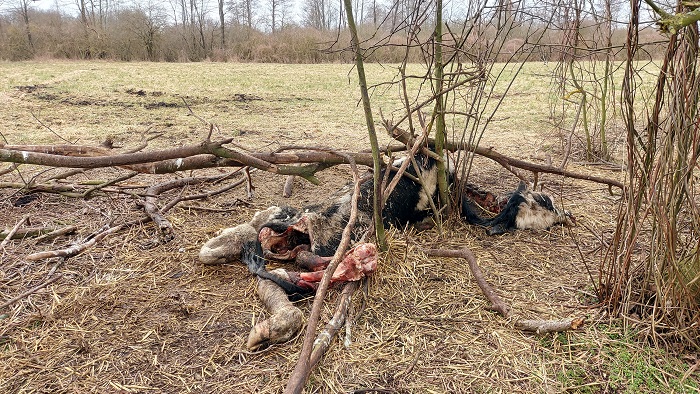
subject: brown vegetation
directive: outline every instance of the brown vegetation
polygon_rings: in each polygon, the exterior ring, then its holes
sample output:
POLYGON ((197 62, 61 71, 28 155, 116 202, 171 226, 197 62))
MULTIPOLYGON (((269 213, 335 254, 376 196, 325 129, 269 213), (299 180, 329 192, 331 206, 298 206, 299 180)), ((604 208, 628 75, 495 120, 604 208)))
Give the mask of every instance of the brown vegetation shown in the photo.
MULTIPOLYGON (((316 22, 312 16, 303 16, 299 22, 289 18, 271 29, 269 15, 254 15, 261 22, 249 23, 244 12, 224 2, 224 22, 215 16, 218 6, 188 10, 188 6, 174 5, 175 12, 159 2, 126 6, 113 3, 100 3, 73 14, 54 10, 42 10, 23 0, 7 1, 0 15, 0 60, 55 59, 97 59, 127 61, 158 61, 177 62, 209 60, 214 61, 305 63, 352 62, 352 54, 346 51, 350 36, 344 24, 338 25, 338 9, 327 9, 326 23, 316 22), (27 5, 23 7, 15 7, 15 2, 27 5)), ((409 23, 433 23, 431 18, 421 14, 430 10, 431 4, 420 5, 427 9, 414 10, 408 5, 379 5, 375 1, 373 6, 367 5, 358 21, 359 29, 369 61, 397 63, 405 58, 404 46, 413 40, 409 23), (426 20, 408 20, 419 15, 426 20)), ((552 10, 534 10, 540 15, 531 15, 529 10, 518 17, 524 21, 539 20, 537 28, 514 27, 509 35, 508 42, 493 59, 498 61, 515 60, 558 61, 567 50, 563 46, 568 13, 551 17, 548 12, 554 13, 560 5, 551 5, 552 10), (522 52, 523 44, 533 37, 541 34, 543 39, 529 44, 537 47, 532 53, 522 52)), ((451 48, 465 45, 474 48, 473 52, 459 55, 467 58, 476 56, 494 44, 497 34, 488 21, 489 15, 484 15, 484 25, 475 27, 468 36, 446 37, 446 56, 451 56, 451 48)), ((599 35, 599 10, 590 10, 589 19, 583 21, 580 35, 585 47, 592 51, 585 58, 601 59, 604 44, 599 35)), ((637 54, 641 59, 657 55, 662 48, 662 37, 651 28, 640 33, 640 43, 652 43, 637 54)), ((611 41, 616 59, 623 59, 624 29, 616 27, 611 41)), ((472 21, 456 20, 445 21, 456 32, 472 21)), ((424 28, 417 32, 422 42, 430 38, 431 29, 424 28)), ((421 53, 413 52, 408 60, 414 62, 424 61, 421 53)))

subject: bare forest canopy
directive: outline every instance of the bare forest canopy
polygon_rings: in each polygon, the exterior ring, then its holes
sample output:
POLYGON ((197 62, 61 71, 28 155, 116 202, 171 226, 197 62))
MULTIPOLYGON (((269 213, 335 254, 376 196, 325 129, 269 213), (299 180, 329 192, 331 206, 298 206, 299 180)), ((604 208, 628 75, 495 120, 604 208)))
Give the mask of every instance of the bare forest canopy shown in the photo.
MULTIPOLYGON (((349 35, 340 3, 321 0, 214 0, 123 1, 95 0, 63 1, 0 0, 0 60, 57 59, 101 59, 127 61, 234 61, 300 63, 352 62, 352 53, 345 50, 349 35)), ((578 40, 583 57, 594 58, 607 49, 608 41, 600 38, 612 29, 611 42, 615 59, 623 60, 629 2, 615 0, 607 11, 601 2, 555 1, 551 2, 511 1, 509 8, 516 23, 509 33, 508 41, 498 53, 490 53, 488 49, 498 27, 493 18, 496 3, 455 2, 446 7, 444 45, 477 37, 481 41, 462 56, 489 61, 557 61, 565 57, 567 34, 572 25, 581 26, 578 40)), ((400 62, 406 57, 404 46, 411 40, 430 42, 434 24, 434 3, 393 0, 355 0, 354 11, 369 61, 400 62), (423 28, 414 30, 417 24, 423 28)), ((641 47, 638 58, 647 58, 662 55, 665 39, 657 31, 651 11, 645 13, 647 22, 642 22, 639 40, 641 47)), ((420 52, 416 50, 409 61, 423 61, 420 52)))

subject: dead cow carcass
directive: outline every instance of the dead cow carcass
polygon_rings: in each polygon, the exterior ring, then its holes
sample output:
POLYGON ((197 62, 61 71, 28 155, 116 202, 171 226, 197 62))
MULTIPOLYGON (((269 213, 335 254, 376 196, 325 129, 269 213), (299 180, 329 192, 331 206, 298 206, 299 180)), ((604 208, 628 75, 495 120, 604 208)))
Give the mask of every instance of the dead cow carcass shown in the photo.
MULTIPOLYGON (((251 272, 263 278, 271 280, 280 285, 293 299, 314 292, 323 272, 339 245, 343 231, 350 217, 352 193, 352 185, 346 185, 329 198, 327 203, 308 206, 301 209, 275 206, 256 213, 251 222, 223 230, 202 247, 199 257, 204 264, 214 264, 241 261, 246 264, 251 272), (293 272, 280 269, 268 272, 265 268, 266 259, 285 261, 296 261, 299 266, 312 272, 293 272)), ((403 226, 421 221, 429 216, 430 199, 436 198, 437 180, 437 160, 423 156, 416 156, 424 186, 408 177, 402 177, 387 202, 383 215, 385 225, 403 226)), ((376 267, 376 247, 372 244, 358 243, 348 252, 333 276, 334 281, 356 280, 374 271, 376 267)), ((366 182, 361 185, 358 203, 357 221, 353 229, 352 242, 358 241, 370 226, 372 219, 373 182, 366 182)), ((416 171, 410 166, 408 172, 416 178, 416 171)))

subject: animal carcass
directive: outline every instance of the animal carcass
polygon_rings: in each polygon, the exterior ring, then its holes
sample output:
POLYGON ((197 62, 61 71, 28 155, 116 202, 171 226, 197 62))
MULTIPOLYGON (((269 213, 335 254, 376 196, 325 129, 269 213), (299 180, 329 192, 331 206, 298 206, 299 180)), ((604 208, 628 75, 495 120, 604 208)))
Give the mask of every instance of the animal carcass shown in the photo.
MULTIPOLYGON (((324 258, 334 254, 341 240, 342 233, 350 217, 352 193, 352 185, 346 185, 329 198, 328 203, 312 205, 301 209, 275 206, 256 213, 250 222, 223 230, 215 237, 206 242, 200 251, 199 258, 205 264, 225 263, 240 260, 246 264, 251 272, 263 278, 272 280, 279 285, 292 297, 298 297, 313 292, 322 275, 319 271, 325 269, 330 259, 324 258), (302 273, 282 270, 266 271, 265 266, 266 259, 284 261, 297 261, 312 273, 302 273)), ((424 220, 430 215, 430 198, 436 198, 437 180, 437 160, 423 156, 415 156, 424 182, 423 186, 408 177, 402 177, 386 203, 383 215, 385 225, 403 226, 424 220)), ((356 280, 373 272, 376 267, 376 249, 373 244, 359 243, 349 250, 332 278, 337 281, 356 280)), ((372 221, 373 203, 373 182, 366 182, 361 185, 358 203, 357 220, 352 233, 352 242, 358 241, 369 228, 372 221)), ((409 166, 407 173, 417 177, 415 169, 409 166)))
POLYGON ((557 224, 571 226, 575 225, 575 219, 570 213, 555 206, 551 197, 545 193, 529 190, 523 181, 515 191, 494 204, 501 211, 495 211, 497 215, 491 218, 481 216, 478 211, 483 209, 476 203, 474 198, 463 196, 461 203, 461 215, 468 223, 487 227, 487 234, 492 235, 502 234, 517 229, 524 229, 543 230, 557 224))

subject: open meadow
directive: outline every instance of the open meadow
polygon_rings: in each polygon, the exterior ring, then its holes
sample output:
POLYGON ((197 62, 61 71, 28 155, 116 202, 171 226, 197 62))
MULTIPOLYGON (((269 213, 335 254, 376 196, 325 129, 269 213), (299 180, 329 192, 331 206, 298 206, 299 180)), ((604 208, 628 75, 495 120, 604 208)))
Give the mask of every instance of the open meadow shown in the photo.
MULTIPOLYGON (((33 227, 76 226, 72 235, 42 241, 31 237, 9 241, 0 252, 0 302, 6 302, 60 272, 58 280, 0 310, 0 393, 281 393, 298 357, 302 337, 254 353, 245 349, 249 330, 267 314, 255 293, 255 281, 243 264, 203 266, 196 257, 202 244, 222 228, 248 221, 255 211, 274 203, 298 206, 321 201, 352 178, 345 165, 319 172, 320 186, 296 179, 291 199, 282 197, 284 177, 260 171, 251 172, 253 196, 241 187, 210 198, 182 203, 166 213, 176 232, 173 241, 159 242, 154 224, 133 225, 102 240, 82 254, 65 260, 26 261, 27 254, 68 247, 107 226, 124 223, 141 215, 138 193, 150 185, 184 176, 226 174, 230 169, 218 168, 161 175, 139 174, 127 180, 134 193, 97 193, 87 200, 56 193, 37 193, 26 199, 16 184, 94 185, 129 173, 119 168, 88 170, 50 181, 63 170, 24 166, 21 174, 0 162, 0 230, 9 229, 26 216, 33 227)), ((450 219, 443 232, 391 229, 389 251, 381 255, 379 268, 353 302, 347 347, 343 331, 311 374, 306 393, 662 393, 697 393, 700 389, 697 356, 673 355, 639 342, 635 332, 624 334, 620 323, 596 306, 592 281, 615 226, 619 189, 611 195, 606 185, 541 173, 539 181, 559 205, 575 214, 578 226, 487 237, 483 229, 450 219), (473 250, 487 279, 513 309, 513 318, 506 319, 486 309, 488 304, 463 260, 425 257, 424 248, 465 246, 473 250), (514 323, 520 319, 585 318, 581 328, 556 334, 536 335, 519 330, 514 323)), ((234 148, 262 153, 288 146, 312 146, 357 151, 369 148, 355 70, 348 64, 298 65, 213 63, 21 62, 0 64, 0 144, 74 144, 98 146, 106 141, 118 152, 129 151, 149 139, 147 150, 189 144, 232 137, 234 148)), ((550 80, 554 64, 526 63, 484 134, 481 145, 527 162, 560 164, 565 154, 565 139, 551 123, 550 80)), ((397 120, 404 115, 397 85, 379 84, 396 79, 396 66, 367 65, 370 82, 375 115, 397 120)), ((477 157, 469 181, 501 194, 516 189, 519 179, 492 161, 477 157)), ((572 155, 567 170, 624 181, 617 165, 591 165, 572 155)), ((332 316, 339 291, 332 290, 320 324, 332 316)), ((194 185, 178 191, 189 195, 213 189, 213 185, 194 185)), ((611 133, 611 146, 624 156, 619 134, 611 133)), ((312 299, 296 303, 308 317, 312 299)), ((382 128, 378 127, 382 146, 391 141, 382 128)), ((495 94, 506 88, 498 81, 495 94)))

